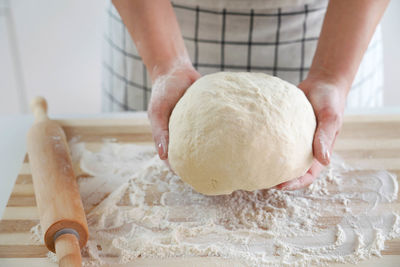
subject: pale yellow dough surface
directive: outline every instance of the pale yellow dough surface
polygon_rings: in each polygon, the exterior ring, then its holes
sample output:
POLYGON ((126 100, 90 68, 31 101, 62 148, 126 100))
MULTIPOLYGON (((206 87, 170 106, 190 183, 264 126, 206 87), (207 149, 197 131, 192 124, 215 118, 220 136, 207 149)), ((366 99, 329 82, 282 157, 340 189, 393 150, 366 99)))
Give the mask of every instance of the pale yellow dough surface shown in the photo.
POLYGON ((254 190, 268 188, 302 175, 310 168, 313 159, 312 145, 316 122, 315 116, 311 105, 302 91, 295 86, 279 78, 260 73, 243 73, 221 72, 204 76, 195 82, 187 91, 177 104, 170 118, 169 161, 173 170, 186 182, 190 184, 197 192, 210 195, 228 194, 236 190, 254 190))

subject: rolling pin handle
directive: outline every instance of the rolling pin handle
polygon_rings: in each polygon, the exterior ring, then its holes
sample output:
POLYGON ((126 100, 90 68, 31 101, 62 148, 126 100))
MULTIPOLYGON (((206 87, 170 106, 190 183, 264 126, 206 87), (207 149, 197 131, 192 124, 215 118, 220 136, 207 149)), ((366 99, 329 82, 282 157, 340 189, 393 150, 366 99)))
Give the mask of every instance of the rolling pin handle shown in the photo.
POLYGON ((60 267, 82 267, 82 260, 80 250, 79 241, 78 243, 79 237, 78 233, 72 229, 63 229, 58 231, 55 237, 55 248, 58 261, 60 267), (57 234, 62 231, 64 233, 57 234))
POLYGON ((31 102, 30 107, 33 113, 35 118, 35 122, 39 122, 43 121, 48 120, 47 111, 47 104, 46 100, 42 97, 35 97, 31 102))

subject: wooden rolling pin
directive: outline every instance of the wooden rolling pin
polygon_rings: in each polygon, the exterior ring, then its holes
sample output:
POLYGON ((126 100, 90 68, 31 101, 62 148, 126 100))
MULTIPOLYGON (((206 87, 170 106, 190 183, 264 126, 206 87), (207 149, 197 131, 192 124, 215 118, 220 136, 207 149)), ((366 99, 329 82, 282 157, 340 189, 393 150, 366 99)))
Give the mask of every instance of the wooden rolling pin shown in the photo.
POLYGON ((86 243, 88 238, 88 230, 87 223, 76 180, 73 169, 65 134, 62 129, 56 122, 49 119, 47 115, 47 105, 44 98, 38 97, 33 100, 31 104, 31 108, 34 114, 35 120, 34 124, 28 134, 27 146, 35 194, 40 217, 41 228, 45 232, 44 241, 47 247, 50 251, 55 252, 59 261, 59 266, 81 266, 82 262, 80 250, 86 243))

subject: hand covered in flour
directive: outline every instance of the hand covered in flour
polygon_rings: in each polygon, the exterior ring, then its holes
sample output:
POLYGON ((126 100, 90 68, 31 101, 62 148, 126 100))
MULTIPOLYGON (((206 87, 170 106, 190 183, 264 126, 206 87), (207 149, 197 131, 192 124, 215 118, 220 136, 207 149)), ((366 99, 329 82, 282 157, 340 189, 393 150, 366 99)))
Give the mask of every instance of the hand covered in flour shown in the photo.
POLYGON ((308 78, 298 85, 298 86, 305 94, 312 105, 317 119, 317 126, 314 137, 313 146, 314 161, 312 165, 305 175, 290 181, 281 184, 277 186, 278 189, 289 190, 296 190, 308 186, 316 179, 323 167, 323 165, 328 165, 330 162, 330 158, 334 143, 342 125, 342 118, 344 110, 346 98, 345 90, 339 86, 322 80, 317 78, 308 78))
POLYGON ((193 67, 189 60, 176 62, 167 72, 161 73, 153 81, 152 93, 150 101, 150 105, 148 111, 148 115, 151 125, 153 137, 160 159, 165 160, 168 158, 169 128, 169 118, 176 104, 183 95, 190 85, 200 77, 200 75, 193 67))

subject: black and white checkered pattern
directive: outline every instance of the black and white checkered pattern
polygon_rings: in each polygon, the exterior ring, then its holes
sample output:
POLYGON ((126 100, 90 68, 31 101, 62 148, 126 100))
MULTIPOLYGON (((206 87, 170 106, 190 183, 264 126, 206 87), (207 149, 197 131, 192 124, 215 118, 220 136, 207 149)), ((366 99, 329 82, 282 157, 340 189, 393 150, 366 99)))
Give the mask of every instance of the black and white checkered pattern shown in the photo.
MULTIPOLYGON (((203 75, 219 71, 245 71, 262 72, 277 76, 296 85, 305 78, 309 69, 315 51, 327 4, 327 0, 322 0, 314 4, 295 7, 258 10, 248 10, 206 9, 199 6, 179 5, 174 3, 174 8, 182 33, 184 41, 195 68, 203 75)), ((103 107, 104 111, 146 110, 151 92, 151 82, 141 58, 116 10, 110 5, 108 12, 108 28, 105 38, 106 43, 104 60, 103 99, 103 107)), ((349 97, 348 106, 353 107, 382 105, 382 58, 380 32, 378 31, 375 35, 361 65, 349 97)))

